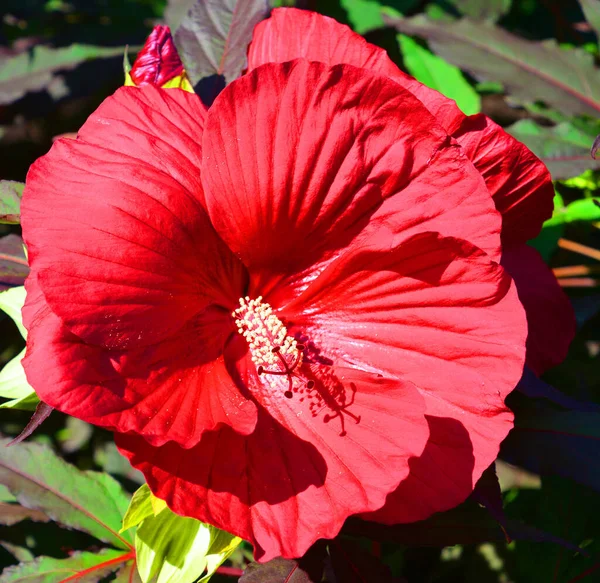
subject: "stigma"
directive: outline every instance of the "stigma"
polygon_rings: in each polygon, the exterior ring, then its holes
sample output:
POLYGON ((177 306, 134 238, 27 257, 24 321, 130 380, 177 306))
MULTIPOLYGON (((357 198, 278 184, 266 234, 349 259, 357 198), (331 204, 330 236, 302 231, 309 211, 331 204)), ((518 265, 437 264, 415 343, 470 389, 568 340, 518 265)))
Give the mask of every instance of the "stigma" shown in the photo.
POLYGON ((266 381, 272 389, 283 388, 285 397, 292 398, 294 386, 295 370, 302 364, 303 354, 305 347, 288 334, 288 330, 281 320, 274 314, 271 306, 263 300, 262 296, 258 296, 255 300, 248 297, 239 299, 240 307, 231 313, 238 331, 247 341, 251 355, 251 360, 255 364, 258 376, 264 376, 266 381))

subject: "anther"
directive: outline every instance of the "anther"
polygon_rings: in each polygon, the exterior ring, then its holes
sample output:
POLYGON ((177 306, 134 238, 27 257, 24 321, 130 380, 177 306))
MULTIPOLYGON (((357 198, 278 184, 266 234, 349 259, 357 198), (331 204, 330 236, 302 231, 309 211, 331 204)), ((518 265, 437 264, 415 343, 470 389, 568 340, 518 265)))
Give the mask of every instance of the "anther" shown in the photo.
POLYGON ((257 374, 259 375, 263 374, 264 370, 264 367, 261 365, 260 364, 257 368, 257 374))
POLYGON ((293 395, 292 391, 288 390, 284 392, 284 396, 289 399, 290 399, 294 396, 293 395))
POLYGON ((310 389, 314 388, 315 384, 316 383, 312 380, 310 380, 306 383, 306 387, 309 389, 310 389))

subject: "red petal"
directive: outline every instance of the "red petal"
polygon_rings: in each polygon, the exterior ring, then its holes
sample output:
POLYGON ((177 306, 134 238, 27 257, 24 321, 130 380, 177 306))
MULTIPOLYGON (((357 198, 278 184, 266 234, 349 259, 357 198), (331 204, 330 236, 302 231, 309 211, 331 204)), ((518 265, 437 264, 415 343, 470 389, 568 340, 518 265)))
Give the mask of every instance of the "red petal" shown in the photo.
POLYGON ((389 249, 390 234, 381 231, 379 241, 368 242, 330 265, 297 301, 282 309, 282 315, 323 349, 323 353, 336 361, 414 383, 426 399, 427 415, 442 419, 432 421, 432 438, 423 457, 411 463, 410 483, 423 480, 423 472, 434 487, 424 492, 422 500, 406 497, 420 495, 417 488, 405 490, 401 506, 389 508, 377 519, 394 522, 422 519, 435 511, 446 509, 465 499, 481 473, 497 456, 499 445, 511 427, 511 415, 504 405, 504 398, 515 387, 523 371, 526 334, 525 315, 509 276, 483 253, 464 241, 441 237, 434 233, 423 233, 389 249), (451 466, 455 469, 448 473, 444 466, 451 466))
POLYGON ((558 283, 554 275, 537 251, 527 245, 519 245, 506 250, 502 257, 502 264, 514 279, 520 299, 526 311, 529 330, 527 342, 527 364, 539 375, 563 361, 576 331, 575 317, 570 301, 558 283))
POLYGON ((416 99, 386 78, 346 65, 329 68, 321 64, 300 60, 280 65, 266 65, 232 83, 221 93, 208 113, 204 144, 205 157, 202 172, 208 210, 216 230, 256 277, 261 270, 278 273, 296 272, 343 247, 368 223, 369 217, 387 196, 401 191, 427 169, 436 153, 448 144, 448 137, 416 99))
POLYGON ((58 140, 47 155, 39 159, 30 170, 22 206, 22 223, 32 269, 38 276, 45 297, 52 309, 74 333, 89 342, 113 348, 122 348, 152 344, 174 333, 212 301, 231 309, 244 290, 246 272, 215 233, 203 208, 199 168, 201 152, 198 140, 202 132, 203 109, 196 97, 180 91, 169 91, 146 87, 122 89, 106 100, 84 125, 77 140, 58 140))
POLYGON ((499 126, 484 115, 481 114, 465 118, 460 128, 453 134, 477 169, 481 173, 494 200, 496 207, 503 217, 502 238, 504 246, 522 243, 537 236, 544 221, 552 216, 554 191, 550 175, 544 164, 524 145, 508 134, 499 126))
POLYGON ((257 25, 249 48, 248 61, 248 71, 266 63, 280 63, 300 58, 324 63, 328 65, 347 64, 366 69, 391 78, 415 95, 436 118, 448 133, 452 133, 465 117, 455 103, 438 92, 427 87, 401 71, 389 58, 384 50, 371 44, 348 27, 340 24, 333 19, 313 12, 291 8, 275 8, 270 17, 257 25))
POLYGON ((231 331, 231 320, 229 314, 214 308, 206 311, 202 317, 159 344, 130 351, 111 351, 87 344, 70 332, 48 307, 34 277, 29 277, 26 283, 27 299, 24 309, 24 321, 29 330, 27 351, 23 363, 29 381, 42 400, 62 411, 91 423, 119 431, 135 431, 157 446, 172 440, 187 448, 195 445, 204 431, 214 429, 218 423, 228 424, 241 433, 251 433, 256 423, 256 406, 243 397, 229 374, 223 359, 223 347, 231 331))
POLYGON ((157 25, 152 31, 135 61, 130 73, 133 81, 137 86, 148 84, 160 87, 175 77, 183 73, 183 66, 176 49, 168 26, 157 25))
POLYGON ((448 133, 455 137, 484 178, 498 209, 503 215, 503 240, 510 243, 524 242, 537 236, 544 220, 550 217, 552 210, 553 189, 549 173, 541 161, 527 148, 484 115, 466 117, 451 100, 401 72, 382 49, 368 43, 364 38, 332 19, 312 12, 290 8, 278 8, 273 11, 271 17, 257 25, 249 51, 249 70, 270 62, 283 62, 298 58, 303 58, 332 65, 344 63, 367 69, 389 77, 416 96, 436 118, 448 133))
POLYGON ((323 423, 323 414, 312 417, 306 400, 302 403, 296 394, 291 400, 273 392, 268 413, 260 408, 256 430, 245 438, 226 428, 205 434, 197 447, 186 451, 169 444, 161 448, 152 448, 144 440, 132 435, 116 435, 117 444, 135 467, 143 471, 151 489, 177 513, 192 516, 236 534, 254 543, 257 560, 266 561, 277 556, 300 557, 318 538, 334 538, 349 515, 382 506, 386 495, 408 474, 408 459, 420 453, 429 434, 423 414, 422 400, 409 382, 381 378, 358 371, 337 369, 337 373, 347 382, 355 382, 358 387, 355 401, 350 410, 361 416, 360 423, 347 420, 347 435, 340 436, 340 423, 323 423))

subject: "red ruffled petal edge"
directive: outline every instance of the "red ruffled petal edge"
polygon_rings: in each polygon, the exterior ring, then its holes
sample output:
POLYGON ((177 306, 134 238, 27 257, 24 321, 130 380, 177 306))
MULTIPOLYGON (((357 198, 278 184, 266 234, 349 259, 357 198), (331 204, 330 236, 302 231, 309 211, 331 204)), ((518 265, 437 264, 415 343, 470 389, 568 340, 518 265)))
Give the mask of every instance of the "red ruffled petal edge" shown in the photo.
POLYGON ((200 321, 194 321, 175 336, 157 344, 127 351, 112 351, 87 344, 68 330, 47 305, 33 273, 26 281, 27 297, 23 312, 24 322, 29 331, 27 349, 23 364, 29 382, 43 401, 59 410, 94 424, 116 431, 135 431, 151 443, 158 446, 172 440, 187 448, 197 444, 202 434, 220 424, 228 424, 244 435, 253 431, 256 424, 256 406, 242 395, 231 375, 235 361, 225 362, 223 348, 231 330, 230 316, 222 310, 212 308, 203 313, 200 321))
POLYGON ((545 166, 532 152, 484 115, 465 116, 452 100, 403 73, 389 58, 384 50, 370 44, 348 27, 320 14, 292 8, 278 8, 272 12, 271 17, 257 25, 249 51, 249 70, 269 62, 282 62, 298 58, 321 62, 331 65, 344 63, 370 70, 389 77, 418 98, 450 135, 460 143, 470 159, 483 176, 497 208, 503 214, 503 241, 512 244, 525 242, 538 234, 543 222, 552 214, 553 189, 550 176, 545 166))
POLYGON ((202 520, 249 540, 255 547, 255 558, 264 562, 278 556, 291 558, 301 556, 318 538, 334 538, 349 515, 381 507, 387 494, 408 474, 409 460, 421 453, 430 431, 423 415, 423 401, 415 387, 408 382, 346 368, 334 368, 334 373, 345 383, 356 386, 356 395, 347 408, 361 420, 357 423, 348 416, 345 435, 341 435, 338 419, 327 422, 323 414, 312 415, 310 398, 301 399, 297 394, 291 400, 273 393, 269 402, 269 412, 260 407, 255 431, 245 437, 227 428, 204 434, 200 443, 193 449, 185 450, 171 443, 155 449, 139 436, 118 434, 115 443, 134 466, 143 472, 152 491, 177 513, 202 520))
POLYGON ((181 91, 126 87, 107 99, 82 127, 76 140, 60 140, 29 170, 22 206, 22 226, 32 269, 52 310, 73 333, 87 342, 114 349, 123 349, 154 344, 178 331, 208 304, 216 303, 231 310, 243 292, 247 276, 244 268, 215 233, 204 209, 200 169, 204 109, 197 97, 181 91), (52 209, 52 219, 48 221, 48 209, 52 209))

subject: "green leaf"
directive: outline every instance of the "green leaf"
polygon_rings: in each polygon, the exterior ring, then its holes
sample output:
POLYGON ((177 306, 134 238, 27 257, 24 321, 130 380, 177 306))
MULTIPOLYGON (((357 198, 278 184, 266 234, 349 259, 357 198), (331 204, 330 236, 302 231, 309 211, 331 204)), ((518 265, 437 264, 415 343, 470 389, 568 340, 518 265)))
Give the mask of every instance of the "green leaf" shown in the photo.
POLYGON ((595 118, 600 116, 600 76, 594 64, 594 56, 585 51, 578 49, 561 49, 555 41, 536 42, 525 40, 489 23, 475 22, 465 18, 452 21, 434 21, 423 15, 407 18, 395 18, 384 14, 384 20, 402 33, 419 36, 427 40, 432 50, 453 64, 470 73, 480 81, 494 81, 501 82, 514 99, 524 103, 541 101, 569 115, 585 114, 595 118))
POLYGON ((564 222, 568 223, 578 221, 596 221, 600 220, 600 207, 597 205, 600 203, 600 199, 587 198, 587 199, 578 200, 571 203, 564 209, 564 222))
POLYGON ((31 411, 35 410, 39 400, 35 392, 28 382, 21 362, 26 350, 24 350, 6 364, 0 372, 0 397, 9 400, 0 404, 0 408, 26 410, 31 411))
POLYGON ((156 516, 150 515, 146 517, 136 531, 135 541, 138 569, 142 582, 147 583, 156 577, 156 583, 192 583, 207 570, 206 574, 199 582, 207 581, 221 563, 240 545, 241 539, 194 519, 180 516, 166 508, 156 516))
POLYGON ((460 70, 420 45, 413 39, 405 35, 399 34, 397 38, 403 55, 404 63, 411 75, 427 86, 438 91, 456 102, 460 109, 467 115, 478 113, 481 109, 481 99, 465 78, 460 70))
POLYGON ((131 537, 129 533, 119 534, 121 519, 126 510, 129 501, 128 497, 117 482, 107 474, 81 471, 57 457, 49 448, 33 443, 21 443, 7 448, 8 440, 0 438, 0 483, 6 485, 21 505, 44 512, 54 520, 68 527, 86 532, 105 542, 122 549, 131 549, 131 537))
POLYGON ((205 104, 210 105, 223 86, 223 82, 228 83, 240 76, 247 63, 247 50, 255 25, 267 16, 269 7, 267 0, 196 0, 174 34, 174 42, 192 84, 205 104), (205 80, 203 84, 198 86, 201 80, 205 80))
POLYGON ((8 552, 14 556, 19 562, 26 562, 33 561, 35 557, 31 551, 28 548, 12 544, 6 541, 0 541, 0 547, 2 547, 8 552))
POLYGON ((22 238, 15 234, 11 234, 4 237, 0 238, 0 291, 4 290, 11 287, 23 285, 25 279, 29 272, 28 263, 25 255, 22 238))
POLYGON ((593 29, 600 40, 600 0, 579 0, 582 10, 587 21, 593 29))
POLYGON ((453 5, 464 15, 474 20, 495 22, 506 14, 510 9, 512 0, 450 0, 453 5))
POLYGON ((0 105, 10 103, 20 98, 28 92, 41 90, 47 87, 53 79, 58 71, 71 70, 87 60, 118 56, 123 54, 124 47, 102 47, 87 45, 73 44, 63 48, 52 48, 41 45, 34 46, 31 50, 19 52, 7 51, 0 57, 0 105))
POLYGON ((564 232, 564 222, 559 218, 564 208, 564 202, 562 197, 559 193, 555 191, 555 195, 553 201, 554 206, 553 215, 550 219, 545 222, 539 235, 534 239, 527 243, 535 248, 541 254, 544 261, 548 263, 558 244, 558 241, 562 236, 564 232))
POLYGON ((534 152, 547 166, 555 180, 568 178, 579 175, 588 169, 600 168, 600 160, 595 160, 591 157, 590 152, 594 137, 577 128, 569 122, 562 122, 553 127, 542 127, 529 118, 519 121, 507 128, 508 132, 534 152))
POLYGON ((134 494, 131 500, 128 508, 123 519, 123 525, 120 532, 122 532, 140 524, 147 517, 157 514, 154 510, 152 502, 153 495, 150 490, 147 484, 143 484, 134 494))
POLYGON ((340 3, 347 13, 349 21, 356 32, 362 35, 368 32, 376 29, 385 27, 385 23, 382 17, 382 8, 385 4, 385 8, 389 10, 390 8, 400 15, 405 13, 413 8, 416 4, 416 0, 341 0, 340 3))
POLYGON ((26 294, 24 286, 19 286, 0 292, 0 309, 4 311, 15 323, 17 325, 22 336, 26 339, 28 333, 22 323, 22 316, 21 311, 25 301, 26 294))
POLYGON ((17 224, 20 222, 20 203, 25 185, 23 183, 6 180, 0 180, 0 223, 17 224))
MULTIPOLYGON (((0 372, 0 397, 10 401, 0 404, 0 408, 9 408, 29 410, 34 410, 39 400, 33 389, 27 381, 21 362, 25 352, 24 349, 20 354, 7 363, 0 372)), ((21 286, 0 292, 0 309, 9 315, 18 327, 22 335, 26 339, 27 332, 22 323, 21 310, 25 300, 25 288, 21 286)))
POLYGON ((77 583, 91 583, 102 579, 119 568, 125 562, 132 559, 130 554, 112 549, 106 549, 98 553, 84 552, 77 552, 64 559, 59 559, 43 556, 38 558, 33 561, 6 568, 0 577, 0 583, 59 583, 71 577, 76 578, 77 583))

